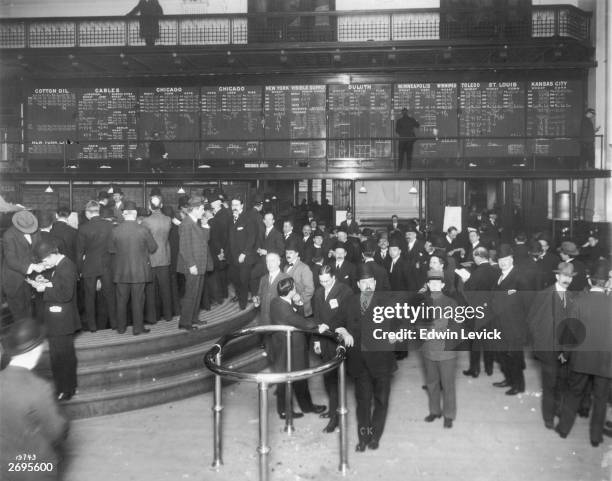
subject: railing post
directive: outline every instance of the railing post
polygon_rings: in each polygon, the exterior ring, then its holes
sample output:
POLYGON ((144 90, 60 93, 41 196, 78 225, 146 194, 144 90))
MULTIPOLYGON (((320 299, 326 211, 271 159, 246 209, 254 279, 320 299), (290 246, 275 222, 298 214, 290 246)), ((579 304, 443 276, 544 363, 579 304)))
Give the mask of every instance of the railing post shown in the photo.
MULTIPOLYGON (((222 405, 222 380, 220 375, 216 374, 215 376, 214 395, 213 417, 214 425, 214 457, 212 467, 218 470, 223 463, 222 456, 222 436, 221 427, 223 406, 222 405)), ((216 364, 220 366, 222 361, 221 356, 221 351, 220 349, 215 358, 216 364)))
POLYGON ((264 382, 258 382, 259 402, 259 446, 257 450, 259 454, 259 481, 268 481, 269 470, 268 467, 269 460, 268 455, 270 451, 270 448, 268 444, 268 385, 264 382))
MULTIPOLYGON (((292 384, 290 380, 287 379, 285 391, 285 411, 286 421, 284 431, 289 434, 292 434, 295 430, 293 423, 293 401, 292 384)), ((292 372, 292 348, 291 344, 292 338, 292 334, 289 329, 286 333, 286 349, 287 361, 286 359, 287 372, 292 372)))
POLYGON ((348 462, 348 444, 347 421, 347 416, 348 410, 346 406, 346 383, 345 364, 343 360, 338 367, 338 396, 339 402, 337 411, 339 418, 339 432, 340 454, 339 470, 343 476, 347 475, 349 467, 348 462))

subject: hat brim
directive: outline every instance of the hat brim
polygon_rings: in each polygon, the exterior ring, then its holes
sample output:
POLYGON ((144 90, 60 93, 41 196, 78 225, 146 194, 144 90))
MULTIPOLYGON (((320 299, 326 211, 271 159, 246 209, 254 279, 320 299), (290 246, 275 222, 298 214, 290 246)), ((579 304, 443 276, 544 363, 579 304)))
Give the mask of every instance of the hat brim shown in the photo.
POLYGON ((579 273, 575 272, 575 271, 570 274, 570 273, 565 272, 561 270, 556 269, 552 271, 552 272, 556 274, 560 274, 573 277, 577 275, 579 273))

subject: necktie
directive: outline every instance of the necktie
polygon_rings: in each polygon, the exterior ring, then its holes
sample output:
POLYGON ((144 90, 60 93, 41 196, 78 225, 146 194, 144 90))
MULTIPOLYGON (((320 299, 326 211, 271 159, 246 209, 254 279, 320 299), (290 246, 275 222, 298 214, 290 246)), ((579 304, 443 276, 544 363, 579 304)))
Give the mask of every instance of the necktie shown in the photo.
POLYGON ((394 265, 395 265, 395 261, 392 261, 392 263, 390 267, 390 273, 394 272, 393 271, 394 265))
POLYGON ((566 292, 564 291, 563 291, 559 292, 559 293, 561 300, 561 302, 563 306, 563 308, 566 308, 566 292))

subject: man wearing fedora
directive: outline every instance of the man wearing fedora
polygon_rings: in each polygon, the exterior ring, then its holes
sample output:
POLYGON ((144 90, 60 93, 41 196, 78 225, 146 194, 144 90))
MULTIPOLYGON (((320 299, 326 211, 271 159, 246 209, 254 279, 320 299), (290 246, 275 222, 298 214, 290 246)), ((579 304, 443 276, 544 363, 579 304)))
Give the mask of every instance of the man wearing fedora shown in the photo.
MULTIPOLYGON (((131 300, 133 335, 151 332, 144 327, 143 313, 145 302, 145 285, 153 280, 149 254, 155 252, 157 244, 149 230, 136 222, 137 216, 137 205, 133 202, 129 201, 124 204, 122 215, 124 220, 112 232, 109 243, 109 252, 114 255, 113 281, 116 285, 117 319, 117 329, 120 334, 125 333, 127 325, 127 304, 131 300)), ((146 319, 153 319, 156 315, 148 311, 146 319)))
POLYGON ((568 318, 574 303, 574 293, 568 289, 575 275, 574 267, 572 263, 560 262, 555 272, 556 283, 537 293, 528 315, 527 320, 532 338, 535 357, 540 361, 542 388, 542 415, 546 428, 554 429, 554 414, 559 412, 565 398, 564 385, 564 380, 561 375, 565 359, 562 355, 562 350, 558 342, 561 322, 568 318))
POLYGON ((497 343, 498 349, 498 360, 504 377, 503 381, 493 383, 495 387, 510 388, 506 391, 506 395, 515 395, 525 391, 525 381, 524 376, 525 362, 523 349, 527 339, 528 328, 526 322, 526 317, 533 295, 525 277, 514 264, 512 247, 508 244, 501 244, 498 253, 498 263, 502 273, 493 289, 491 301, 491 308, 493 323, 500 331, 502 340, 497 343))
POLYGON ((26 276, 35 272, 39 273, 45 270, 44 264, 34 262, 32 247, 39 239, 37 218, 29 211, 23 210, 12 215, 12 224, 3 235, 2 287, 7 299, 8 306, 14 321, 32 316, 32 291, 29 285, 25 282, 26 276))
POLYGON ((563 241, 559 249, 560 257, 562 261, 574 264, 574 270, 575 274, 572 281, 571 285, 569 286, 569 290, 574 291, 584 291, 588 286, 586 275, 586 266, 579 260, 577 258, 580 254, 575 243, 570 241, 563 241))
POLYGON ((571 350, 570 359, 569 393, 563 406, 559 422, 555 429, 562 438, 566 438, 572 428, 585 389, 591 377, 593 404, 589 430, 591 446, 596 447, 603 441, 603 434, 606 412, 606 405, 612 382, 612 324, 609 319, 612 311, 612 298, 605 293, 605 287, 609 274, 608 262, 601 262, 589 279, 590 291, 578 297, 570 313, 570 317, 578 320, 583 325, 578 327, 575 339, 585 339, 571 350))
POLYGON ((0 353, 3 361, 0 366, 0 433, 0 466, 8 471, 9 463, 14 462, 24 453, 36 453, 36 463, 50 463, 53 468, 50 472, 24 473, 16 473, 0 472, 0 479, 23 479, 52 480, 60 479, 57 466, 60 461, 61 443, 65 440, 68 430, 68 423, 59 410, 49 383, 31 372, 38 362, 43 352, 45 338, 42 326, 33 318, 25 318, 8 326, 0 335, 0 353))

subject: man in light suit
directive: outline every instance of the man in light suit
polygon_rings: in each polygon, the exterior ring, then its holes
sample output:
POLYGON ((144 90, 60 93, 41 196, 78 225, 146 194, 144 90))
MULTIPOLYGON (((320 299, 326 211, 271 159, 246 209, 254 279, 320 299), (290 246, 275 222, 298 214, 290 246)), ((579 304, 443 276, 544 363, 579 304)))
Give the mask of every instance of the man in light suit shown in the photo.
MULTIPOLYGON (((113 280, 116 285, 117 315, 117 327, 120 334, 125 333, 127 325, 127 305, 131 298, 133 334, 149 333, 151 330, 144 328, 143 313, 145 301, 144 294, 146 283, 153 281, 149 254, 157 250, 157 244, 148 229, 136 222, 137 214, 137 208, 134 202, 129 201, 124 204, 122 215, 124 220, 113 231, 110 237, 108 251, 114 256, 113 280)), ((153 314, 148 313, 147 318, 153 318, 153 314)))
MULTIPOLYGON (((179 227, 179 251, 177 263, 177 271, 184 274, 186 280, 185 289, 185 294, 182 301, 179 328, 190 331, 206 323, 199 320, 200 303, 204 286, 205 276, 208 265, 209 256, 208 251, 209 229, 204 229, 200 226, 199 222, 204 214, 204 199, 199 196, 191 196, 186 204, 187 213, 179 227)), ((210 266, 212 270, 212 257, 210 266)))
POLYGON ((157 311, 156 302, 157 297, 156 292, 159 292, 163 316, 166 321, 172 320, 172 305, 169 268, 170 264, 170 256, 169 235, 171 227, 171 219, 162 213, 161 209, 163 205, 161 196, 153 195, 150 199, 150 203, 151 215, 143 219, 142 224, 150 231, 158 246, 157 250, 150 255, 151 264, 153 276, 153 282, 147 284, 146 293, 146 302, 152 304, 147 311, 155 314, 155 318, 147 320, 150 324, 155 324, 159 318, 157 311))
POLYGON ((298 243, 292 241, 286 244, 285 249, 285 256, 288 264, 284 267, 284 272, 294 278, 296 290, 303 304, 304 310, 304 316, 308 317, 312 316, 312 309, 311 300, 314 293, 314 283, 311 268, 300 260, 299 249, 298 243))

